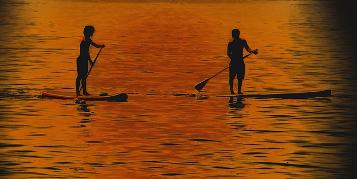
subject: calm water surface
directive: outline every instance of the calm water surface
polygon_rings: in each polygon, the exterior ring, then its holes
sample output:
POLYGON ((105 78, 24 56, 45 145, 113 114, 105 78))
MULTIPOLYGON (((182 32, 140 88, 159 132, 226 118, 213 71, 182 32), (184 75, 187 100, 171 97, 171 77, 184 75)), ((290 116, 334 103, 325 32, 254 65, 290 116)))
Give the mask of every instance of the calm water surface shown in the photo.
MULTIPOLYGON (((351 104, 356 98, 348 92, 353 90, 349 75, 344 74, 354 68, 345 61, 351 57, 345 53, 344 36, 335 35, 342 30, 334 26, 330 14, 334 9, 326 9, 328 2, 304 1, 244 1, 237 3, 123 3, 110 1, 106 3, 78 1, 37 1, 28 0, 3 2, 0 13, 0 107, 0 176, 8 178, 73 178, 78 177, 171 178, 297 178, 332 178, 344 176, 345 169, 348 165, 349 138, 355 134, 352 129, 354 112, 351 104), (230 30, 237 26, 252 48, 259 48, 260 55, 251 56, 246 60, 247 70, 244 93, 276 93, 314 91, 332 89, 333 97, 310 99, 250 99, 229 103, 229 99, 215 96, 229 93, 226 72, 211 80, 205 88, 204 98, 189 97, 195 93, 193 86, 227 65, 226 46, 230 38, 230 30), (126 92, 130 94, 128 102, 88 102, 84 105, 79 105, 70 100, 52 100, 37 98, 44 90, 74 92, 75 64, 83 27, 92 23, 97 28, 92 40, 106 45, 88 80, 89 92, 93 94, 126 92)), ((92 48, 91 52, 93 59, 99 49, 92 48)))

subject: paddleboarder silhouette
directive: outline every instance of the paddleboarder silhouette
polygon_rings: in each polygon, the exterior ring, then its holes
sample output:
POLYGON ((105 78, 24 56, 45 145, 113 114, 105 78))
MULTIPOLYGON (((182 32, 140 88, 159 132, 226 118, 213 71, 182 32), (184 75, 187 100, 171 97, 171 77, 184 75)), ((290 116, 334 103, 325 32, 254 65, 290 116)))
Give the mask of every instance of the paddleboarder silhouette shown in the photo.
POLYGON ((77 59, 77 68, 76 89, 76 96, 80 96, 80 84, 82 85, 83 93, 83 95, 90 95, 87 91, 86 81, 87 77, 88 69, 88 63, 89 61, 91 65, 93 65, 93 61, 92 61, 90 56, 89 49, 90 45, 91 45, 97 48, 103 48, 106 46, 104 45, 99 45, 93 42, 91 38, 95 32, 95 28, 92 25, 88 25, 84 27, 83 32, 84 37, 80 44, 80 54, 78 58, 77 59))
POLYGON ((240 30, 238 29, 233 29, 232 32, 232 41, 229 42, 227 48, 227 55, 228 55, 230 59, 229 72, 229 82, 230 90, 231 94, 235 94, 234 91, 233 84, 235 77, 237 77, 238 83, 238 94, 242 94, 242 86, 245 75, 245 65, 243 55, 243 49, 245 49, 250 53, 258 54, 257 53, 259 52, 257 50, 253 50, 249 47, 247 42, 244 38, 240 38, 240 30))

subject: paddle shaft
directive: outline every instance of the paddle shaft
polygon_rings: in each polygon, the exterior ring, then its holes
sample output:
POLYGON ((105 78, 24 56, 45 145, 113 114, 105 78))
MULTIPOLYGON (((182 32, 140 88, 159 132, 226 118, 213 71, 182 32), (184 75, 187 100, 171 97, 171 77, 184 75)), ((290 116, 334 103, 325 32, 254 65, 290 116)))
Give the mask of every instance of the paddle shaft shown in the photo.
MULTIPOLYGON (((101 51, 102 51, 103 47, 101 47, 94 60, 92 65, 91 65, 89 70, 83 80, 86 80, 94 66, 98 58, 101 51)), ((83 87, 82 84, 79 90, 80 91, 81 91, 83 87)))
MULTIPOLYGON (((215 74, 209 78, 205 80, 207 81, 215 77, 230 67, 230 65, 226 67, 215 74)), ((243 57, 243 59, 251 55, 253 53, 250 53, 246 55, 243 57)))
MULTIPOLYGON (((226 67, 215 74, 207 79, 203 81, 202 81, 196 85, 195 84, 195 89, 199 91, 207 84, 209 80, 213 78, 224 71, 230 67, 229 65, 228 67, 226 67)), ((247 57, 253 53, 250 53, 246 55, 243 57, 243 59, 247 57)), ((257 53, 256 49, 254 53, 256 54, 257 53)))

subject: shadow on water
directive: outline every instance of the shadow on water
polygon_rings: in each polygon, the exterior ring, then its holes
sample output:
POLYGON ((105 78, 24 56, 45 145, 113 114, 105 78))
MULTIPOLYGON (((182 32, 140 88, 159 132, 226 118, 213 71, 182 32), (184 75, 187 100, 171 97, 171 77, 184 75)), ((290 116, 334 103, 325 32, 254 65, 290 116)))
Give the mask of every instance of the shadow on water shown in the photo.
MULTIPOLYGON (((0 45, 1 43, 0 50, 0 80, 1 84, 5 84, 13 80, 19 78, 15 74, 20 70, 22 66, 19 62, 21 59, 19 54, 17 50, 11 48, 13 44, 17 44, 19 39, 20 38, 13 38, 20 33, 21 33, 21 29, 26 29, 25 27, 27 24, 22 23, 19 14, 22 11, 26 4, 19 1, 14 1, 8 2, 0 0, 0 34, 2 34, 0 38, 0 45)), ((2 88, 7 85, 1 85, 2 88)), ((23 41, 23 39, 20 40, 23 41)))
MULTIPOLYGON (((342 42, 348 43, 348 48, 344 49, 346 54, 351 54, 352 58, 347 59, 345 63, 344 67, 352 67, 352 70, 345 71, 345 75, 351 77, 350 79, 352 89, 348 89, 349 91, 347 99, 348 99, 352 102, 348 105, 354 107, 347 107, 344 112, 355 118, 356 114, 355 110, 356 106, 355 100, 356 92, 356 82, 357 76, 356 71, 357 63, 356 65, 357 51, 357 46, 355 42, 357 40, 356 29, 357 31, 356 21, 350 21, 349 18, 352 17, 356 17, 357 13, 355 10, 355 6, 352 2, 354 1, 331 1, 333 2, 328 4, 328 10, 332 12, 329 13, 336 18, 338 23, 338 27, 343 27, 341 31, 339 31, 339 37, 343 37, 341 41, 342 42)), ((349 125, 353 127, 353 131, 354 135, 349 136, 351 144, 348 148, 345 156, 344 156, 347 169, 345 173, 345 177, 357 178, 357 156, 353 154, 357 153, 356 128, 357 124, 356 124, 355 120, 349 120, 353 122, 349 125)))
MULTIPOLYGON (((15 77, 11 73, 18 71, 18 65, 14 65, 17 59, 16 52, 7 49, 7 45, 14 41, 9 37, 15 34, 19 25, 18 20, 17 10, 21 9, 23 5, 4 1, 0 1, 0 33, 2 34, 0 37, 0 45, 1 43, 0 52, 0 101, 6 98, 12 97, 16 96, 12 93, 9 93, 6 85, 10 80, 15 77), (5 18, 10 16, 12 19, 5 18), (11 57, 11 60, 8 59, 11 57)), ((8 153, 9 148, 13 148, 23 146, 19 144, 12 144, 7 140, 8 136, 5 132, 6 128, 8 128, 6 116, 6 111, 11 110, 8 105, 2 102, 0 106, 1 106, 0 114, 1 118, 0 133, 0 178, 5 178, 9 177, 14 174, 14 168, 20 165, 20 164, 11 160, 8 153)), ((19 92, 15 95, 22 95, 24 94, 19 92)))

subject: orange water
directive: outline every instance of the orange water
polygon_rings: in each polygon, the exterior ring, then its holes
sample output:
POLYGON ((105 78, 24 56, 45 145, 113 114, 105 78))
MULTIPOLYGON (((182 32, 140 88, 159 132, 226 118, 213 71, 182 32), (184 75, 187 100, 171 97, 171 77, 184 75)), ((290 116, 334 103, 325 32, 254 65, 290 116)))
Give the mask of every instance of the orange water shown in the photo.
MULTIPOLYGON (((175 2, 124 3, 112 1, 101 3, 97 1, 28 1, 22 3, 8 3, 3 6, 0 45, 1 60, 0 143, 0 175, 10 178, 46 177, 133 178, 162 178, 175 176, 179 178, 293 178, 297 177, 308 178, 316 176, 327 178, 343 175, 346 159, 342 157, 348 146, 352 112, 348 111, 348 99, 344 98, 350 85, 343 73, 350 67, 344 62, 349 56, 343 53, 344 44, 328 45, 332 41, 343 37, 331 35, 333 21, 322 2, 298 1, 245 1, 234 3, 189 3, 185 1, 175 2), (241 30, 241 34, 253 49, 258 48, 260 53, 246 59, 247 71, 243 89, 245 93, 276 93, 314 91, 332 89, 334 94, 332 98, 304 99, 248 99, 232 104, 216 95, 228 94, 227 71, 211 80, 204 89, 205 98, 188 97, 195 93, 193 86, 223 68, 227 65, 226 46, 230 38, 231 29, 236 27, 241 30), (76 105, 73 101, 40 99, 36 96, 45 90, 74 92, 75 60, 78 55, 82 29, 86 24, 92 24, 97 28, 92 40, 106 45, 88 79, 89 92, 93 94, 129 92, 129 101, 124 103, 106 102, 89 102, 85 105, 76 105)), ((92 48, 91 53, 93 59, 99 49, 92 48)))

